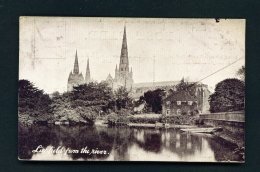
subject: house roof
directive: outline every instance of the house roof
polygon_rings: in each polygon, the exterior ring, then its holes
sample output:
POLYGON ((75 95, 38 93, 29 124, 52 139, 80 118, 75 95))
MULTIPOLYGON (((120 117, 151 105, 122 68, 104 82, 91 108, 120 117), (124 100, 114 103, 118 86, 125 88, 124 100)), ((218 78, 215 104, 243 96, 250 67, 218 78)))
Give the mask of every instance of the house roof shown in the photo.
POLYGON ((171 95, 167 97, 163 100, 163 102, 170 101, 196 101, 196 98, 192 96, 187 92, 184 90, 180 91, 177 91, 179 92, 174 93, 171 95))

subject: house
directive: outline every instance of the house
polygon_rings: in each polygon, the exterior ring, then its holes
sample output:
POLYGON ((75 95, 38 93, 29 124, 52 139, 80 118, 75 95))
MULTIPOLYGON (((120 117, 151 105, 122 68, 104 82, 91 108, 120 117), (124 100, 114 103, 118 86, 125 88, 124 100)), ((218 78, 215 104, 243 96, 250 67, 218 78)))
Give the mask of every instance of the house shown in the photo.
POLYGON ((163 99, 162 104, 162 114, 167 115, 173 115, 190 114, 188 115, 194 114, 195 110, 196 112, 198 108, 197 103, 197 99, 189 94, 189 93, 183 90, 182 90, 169 95, 169 96, 163 99))

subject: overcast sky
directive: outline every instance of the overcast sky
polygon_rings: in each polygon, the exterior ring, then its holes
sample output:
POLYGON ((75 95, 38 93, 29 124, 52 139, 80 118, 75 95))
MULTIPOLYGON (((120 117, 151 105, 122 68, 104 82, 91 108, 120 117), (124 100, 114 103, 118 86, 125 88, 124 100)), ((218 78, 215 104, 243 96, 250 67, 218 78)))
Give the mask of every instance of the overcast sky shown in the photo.
POLYGON ((90 64, 90 72, 93 79, 98 81, 105 80, 108 74, 115 75, 115 66, 119 64, 122 42, 124 25, 126 26, 127 42, 128 47, 129 65, 133 70, 133 75, 134 83, 146 82, 169 81, 178 81, 183 77, 192 82, 200 80, 226 66, 230 66, 207 78, 201 81, 206 84, 214 90, 216 84, 224 79, 236 77, 235 74, 240 67, 245 64, 245 20, 237 19, 220 19, 220 23, 216 23, 215 19, 159 19, 137 18, 110 18, 42 17, 20 17, 20 43, 19 66, 19 79, 28 79, 34 83, 38 88, 42 89, 47 93, 51 93, 55 91, 63 92, 67 90, 67 84, 69 73, 73 68, 76 49, 78 53, 79 69, 85 78, 87 62, 88 57, 90 64))

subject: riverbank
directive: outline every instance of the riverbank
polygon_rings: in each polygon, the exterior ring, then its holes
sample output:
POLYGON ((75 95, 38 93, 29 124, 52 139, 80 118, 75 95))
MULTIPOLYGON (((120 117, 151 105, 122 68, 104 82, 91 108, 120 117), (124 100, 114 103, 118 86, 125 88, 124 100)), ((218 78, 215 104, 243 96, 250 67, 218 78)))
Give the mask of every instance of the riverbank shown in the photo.
POLYGON ((217 132, 213 134, 215 135, 234 144, 236 144, 238 148, 236 149, 235 150, 233 153, 238 155, 240 156, 242 161, 245 161, 245 137, 244 132, 233 132, 229 130, 225 129, 221 132, 217 132))

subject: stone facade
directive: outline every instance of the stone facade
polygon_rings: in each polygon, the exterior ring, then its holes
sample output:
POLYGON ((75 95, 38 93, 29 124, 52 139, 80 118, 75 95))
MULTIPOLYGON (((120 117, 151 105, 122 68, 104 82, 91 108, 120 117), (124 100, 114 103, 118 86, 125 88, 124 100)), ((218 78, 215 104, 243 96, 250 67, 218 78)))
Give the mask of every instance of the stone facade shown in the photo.
POLYGON ((112 88, 114 90, 118 89, 121 86, 125 87, 129 90, 131 90, 134 82, 133 79, 133 75, 132 68, 130 72, 129 69, 129 65, 128 52, 127 45, 126 32, 126 28, 124 27, 123 41, 122 43, 121 54, 120 56, 119 69, 116 64, 115 75, 114 79, 110 74, 109 74, 106 80, 106 81, 112 88))

